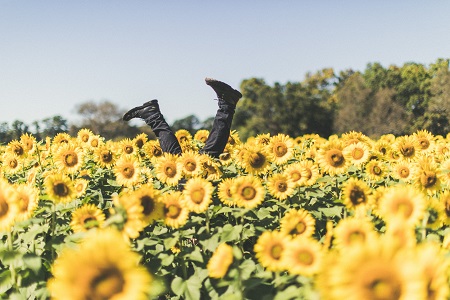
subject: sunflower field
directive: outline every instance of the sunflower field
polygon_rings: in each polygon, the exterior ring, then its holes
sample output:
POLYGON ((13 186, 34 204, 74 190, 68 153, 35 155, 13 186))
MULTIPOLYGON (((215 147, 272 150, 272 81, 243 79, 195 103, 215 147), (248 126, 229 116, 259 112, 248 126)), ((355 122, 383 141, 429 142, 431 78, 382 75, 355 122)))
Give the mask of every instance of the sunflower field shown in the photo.
POLYGON ((64 132, 40 142, 28 133, 0 148, 0 299, 335 299, 449 299, 450 225, 450 136, 436 136, 424 130, 403 136, 385 135, 376 140, 355 131, 324 138, 314 134, 296 137, 263 134, 241 141, 237 132, 232 131, 223 155, 218 160, 198 153, 210 132, 200 129, 193 135, 184 129, 175 132, 184 152, 179 156, 163 153, 158 142, 143 134, 118 141, 107 140, 83 128, 75 137, 64 132))

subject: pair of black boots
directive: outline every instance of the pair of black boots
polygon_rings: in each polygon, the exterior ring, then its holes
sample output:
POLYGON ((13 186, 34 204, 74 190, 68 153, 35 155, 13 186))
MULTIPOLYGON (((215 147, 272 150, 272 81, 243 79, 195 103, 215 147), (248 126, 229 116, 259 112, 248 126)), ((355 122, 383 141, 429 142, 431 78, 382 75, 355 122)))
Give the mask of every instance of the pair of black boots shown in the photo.
MULTIPOLYGON (((237 103, 242 96, 240 92, 234 89, 226 83, 210 78, 205 79, 206 84, 210 86, 216 92, 220 106, 220 101, 225 101, 229 106, 235 107, 237 103)), ((123 119, 124 121, 128 121, 134 118, 139 118, 145 120, 147 120, 152 117, 155 113, 160 112, 158 102, 156 99, 143 103, 145 104, 141 105, 133 108, 124 114, 123 119)))

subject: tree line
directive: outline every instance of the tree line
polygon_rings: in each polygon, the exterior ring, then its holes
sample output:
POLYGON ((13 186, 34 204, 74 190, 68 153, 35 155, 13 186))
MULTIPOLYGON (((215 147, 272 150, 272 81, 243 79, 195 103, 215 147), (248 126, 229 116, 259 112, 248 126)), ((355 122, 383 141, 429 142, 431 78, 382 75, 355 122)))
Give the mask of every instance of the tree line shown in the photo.
MULTIPOLYGON (((449 59, 440 58, 428 65, 411 62, 398 66, 392 65, 385 67, 378 63, 369 63, 363 71, 346 70, 336 73, 331 67, 306 75, 302 82, 292 82, 267 84, 263 78, 251 78, 243 80, 240 86, 243 97, 238 106, 233 123, 233 129, 238 130, 242 139, 259 134, 268 133, 272 134, 283 133, 294 137, 306 134, 316 133, 324 137, 354 130, 374 138, 390 133, 397 135, 409 134, 421 129, 425 129, 436 135, 445 135, 450 132, 450 80, 449 59)), ((106 101, 98 102, 90 101, 77 105, 76 110, 81 117, 81 122, 73 125, 59 115, 29 124, 16 120, 12 124, 0 123, 0 143, 5 143, 18 138, 25 133, 31 133, 38 139, 53 136, 60 132, 67 132, 75 136, 80 128, 88 128, 107 139, 131 138, 142 132, 147 133, 150 138, 156 138, 148 126, 133 126, 121 120, 124 111, 112 102, 106 101)), ((193 133, 200 129, 211 129, 213 117, 201 121, 194 115, 190 115, 175 121, 172 125, 173 130, 185 129, 193 133)))

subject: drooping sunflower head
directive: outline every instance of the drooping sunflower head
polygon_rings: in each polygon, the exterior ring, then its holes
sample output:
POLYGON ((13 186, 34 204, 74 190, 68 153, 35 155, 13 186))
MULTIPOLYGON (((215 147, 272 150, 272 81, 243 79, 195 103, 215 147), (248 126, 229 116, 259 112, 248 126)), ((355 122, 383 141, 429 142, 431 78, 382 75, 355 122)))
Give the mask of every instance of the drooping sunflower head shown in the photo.
POLYGON ((301 209, 295 210, 297 209, 291 209, 286 213, 280 221, 280 231, 286 235, 307 237, 311 237, 315 231, 315 220, 312 216, 307 210, 301 209))
POLYGON ((410 161, 414 159, 417 154, 418 148, 419 146, 417 140, 412 136, 401 136, 396 139, 396 140, 393 146, 395 150, 399 153, 402 158, 410 161))
POLYGON ((24 134, 22 134, 20 138, 20 142, 23 146, 27 154, 31 155, 36 151, 37 147, 36 138, 30 134, 26 133, 24 134))
POLYGON ((202 213, 208 209, 209 205, 212 201, 212 196, 214 189, 212 183, 202 178, 190 178, 186 183, 183 192, 183 196, 182 201, 185 207, 192 211, 196 213, 202 213))
POLYGON ((117 161, 113 169, 117 182, 121 185, 128 187, 130 187, 140 182, 140 169, 139 165, 137 161, 134 157, 130 156, 121 156, 117 161))
POLYGON ((83 159, 84 157, 83 152, 80 147, 75 146, 73 143, 68 143, 60 146, 55 154, 54 160, 55 164, 58 168, 64 172, 70 173, 74 173, 80 169, 83 164, 83 159))
POLYGON ((432 193, 440 189, 442 180, 441 181, 442 175, 441 170, 437 166, 429 157, 423 157, 418 160, 418 164, 417 171, 415 175, 415 182, 417 187, 422 190, 428 193, 432 193))
POLYGON ((265 133, 267 134, 258 134, 254 139, 253 143, 262 147, 268 145, 270 142, 270 133, 265 133))
POLYGON ((183 204, 182 198, 183 196, 181 192, 177 191, 166 193, 162 195, 161 200, 164 204, 164 223, 168 226, 176 229, 182 227, 186 223, 189 216, 189 211, 183 204))
POLYGON ((370 189, 364 181, 351 177, 344 185, 343 188, 343 202, 348 209, 353 210, 361 209, 364 210, 370 206, 370 199, 371 201, 370 193, 370 189))
POLYGON ((73 211, 72 215, 72 219, 70 225, 72 229, 75 233, 80 232, 86 232, 93 228, 101 228, 103 225, 105 220, 105 216, 101 209, 93 204, 86 204, 73 211))
POLYGON ((209 260, 207 264, 207 268, 209 277, 214 278, 223 278, 227 273, 229 268, 233 261, 233 250, 231 246, 225 243, 223 243, 218 246, 209 260))
POLYGON ((140 199, 127 192, 124 192, 119 195, 115 194, 112 196, 113 201, 113 205, 112 214, 116 216, 115 219, 119 220, 113 224, 122 234, 122 235, 125 240, 132 239, 139 237, 140 233, 146 225, 143 220, 144 219, 143 212, 144 208, 141 204, 140 199))
POLYGON ((278 165, 285 164, 289 159, 293 157, 294 151, 294 146, 295 144, 292 138, 284 134, 279 134, 274 136, 270 137, 270 139, 266 149, 270 160, 274 162, 278 165))
POLYGON ((278 231, 265 231, 258 239, 254 247, 255 255, 261 265, 269 270, 273 272, 282 271, 285 269, 284 255, 285 251, 289 246, 289 238, 285 234, 278 231))
POLYGON ((231 192, 232 196, 235 200, 238 206, 250 209, 256 207, 263 202, 265 194, 265 190, 260 180, 256 177, 249 175, 247 176, 237 177, 234 184, 231 188, 231 192))
POLYGON ((228 146, 233 149, 242 143, 239 137, 239 135, 237 131, 236 130, 232 130, 231 132, 230 130, 230 134, 228 138, 227 145, 228 146))
POLYGON ((6 145, 6 150, 5 152, 15 156, 20 159, 24 158, 28 155, 28 151, 27 150, 21 142, 17 140, 12 140, 14 141, 9 142, 7 146, 6 145))
POLYGON ((141 133, 137 135, 132 141, 138 149, 142 149, 142 148, 147 141, 148 141, 148 137, 146 133, 141 133))
POLYGON ((294 184, 289 178, 289 177, 283 174, 279 173, 275 174, 274 174, 267 179, 266 185, 267 189, 271 195, 275 198, 279 200, 284 200, 291 196, 294 192, 294 184))
POLYGON ((434 198, 433 198, 428 201, 427 202, 427 215, 428 215, 426 227, 431 229, 433 230, 437 230, 441 228, 444 224, 444 223, 446 216, 445 208, 443 203, 434 198))
POLYGON ((134 299, 139 300, 148 299, 152 281, 152 277, 145 267, 139 265, 140 256, 131 250, 129 246, 116 230, 97 230, 90 232, 78 248, 66 248, 55 261, 52 267, 53 276, 48 282, 48 286, 52 299, 65 299, 69 300, 90 299, 134 299))
POLYGON ((445 217, 444 220, 444 224, 446 225, 450 225, 450 191, 448 190, 447 190, 440 194, 439 198, 444 208, 445 217))
POLYGON ((146 184, 134 191, 130 193, 137 198, 143 208, 142 212, 143 220, 145 224, 150 224, 158 220, 162 220, 164 216, 164 206, 161 200, 161 195, 159 191, 154 188, 152 184, 146 184))
POLYGON ((60 173, 54 173, 45 177, 44 183, 46 190, 46 192, 50 199, 56 203, 66 203, 70 202, 75 199, 76 195, 73 182, 67 175, 60 173))
POLYGON ((342 143, 338 140, 331 140, 320 147, 318 154, 318 162, 323 171, 333 176, 345 172, 347 168, 348 162, 345 158, 343 152, 343 147, 342 143))
POLYGON ((182 169, 180 164, 178 160, 178 156, 168 153, 164 153, 163 156, 158 159, 155 166, 156 173, 156 177, 162 182, 168 185, 172 186, 176 185, 182 176, 182 169))

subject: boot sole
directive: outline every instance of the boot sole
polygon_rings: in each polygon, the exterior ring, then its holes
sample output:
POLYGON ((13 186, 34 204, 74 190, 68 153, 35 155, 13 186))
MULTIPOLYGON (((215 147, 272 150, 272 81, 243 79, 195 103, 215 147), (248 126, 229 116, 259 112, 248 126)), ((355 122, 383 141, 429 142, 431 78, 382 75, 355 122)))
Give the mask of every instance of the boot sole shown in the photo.
POLYGON ((126 112, 122 118, 124 121, 128 121, 132 119, 133 118, 133 114, 137 111, 146 107, 153 105, 153 104, 150 100, 142 105, 135 107, 131 109, 127 112, 126 112))

